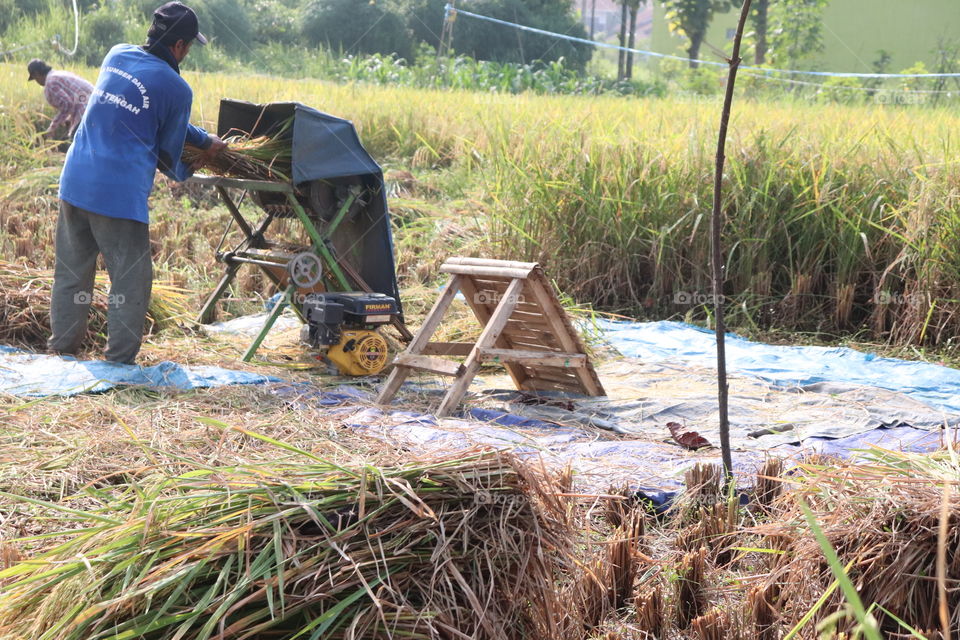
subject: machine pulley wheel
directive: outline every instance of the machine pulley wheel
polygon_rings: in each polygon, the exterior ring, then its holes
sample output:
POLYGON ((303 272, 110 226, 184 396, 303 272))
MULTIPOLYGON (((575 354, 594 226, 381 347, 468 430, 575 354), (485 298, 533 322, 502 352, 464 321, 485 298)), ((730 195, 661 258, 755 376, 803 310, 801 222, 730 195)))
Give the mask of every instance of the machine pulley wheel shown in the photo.
POLYGON ((311 252, 302 252, 293 257, 287 264, 287 270, 291 280, 298 288, 307 289, 311 288, 318 284, 321 280, 323 275, 323 264, 319 256, 311 252))

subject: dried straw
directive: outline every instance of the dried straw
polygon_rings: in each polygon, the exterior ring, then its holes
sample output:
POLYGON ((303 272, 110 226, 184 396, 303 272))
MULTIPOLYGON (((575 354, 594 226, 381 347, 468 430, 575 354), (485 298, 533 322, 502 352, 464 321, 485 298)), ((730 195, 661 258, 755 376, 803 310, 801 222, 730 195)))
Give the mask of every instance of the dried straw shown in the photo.
MULTIPOLYGON (((960 492, 960 460, 950 451, 929 455, 876 451, 855 462, 832 461, 830 466, 801 465, 791 480, 799 483, 795 493, 787 494, 774 504, 782 513, 759 531, 773 537, 779 547, 786 546, 786 553, 762 583, 767 595, 752 594, 753 607, 758 626, 764 626, 772 616, 765 609, 779 592, 778 608, 781 621, 789 629, 807 615, 836 579, 824 559, 824 552, 811 535, 795 496, 804 495, 816 515, 817 521, 840 558, 865 605, 878 604, 874 612, 885 637, 907 632, 893 616, 916 629, 941 629, 941 594, 938 590, 938 579, 948 585, 945 604, 951 629, 960 629, 960 566, 960 504, 955 500, 944 505, 944 485, 951 484, 954 497, 960 492), (937 559, 941 544, 947 549, 945 565, 938 574, 937 559), (947 530, 940 541, 942 524, 947 530), (946 505, 947 518, 940 517, 946 505)), ((809 627, 846 607, 838 588, 810 618, 809 627)), ((854 621, 841 621, 841 630, 851 631, 854 621)))
POLYGON ((245 179, 289 182, 292 174, 292 141, 284 134, 292 124, 291 119, 280 126, 278 131, 270 136, 251 137, 244 135, 237 135, 224 138, 229 148, 211 158, 206 158, 203 151, 187 144, 182 155, 182 161, 215 175, 245 179))

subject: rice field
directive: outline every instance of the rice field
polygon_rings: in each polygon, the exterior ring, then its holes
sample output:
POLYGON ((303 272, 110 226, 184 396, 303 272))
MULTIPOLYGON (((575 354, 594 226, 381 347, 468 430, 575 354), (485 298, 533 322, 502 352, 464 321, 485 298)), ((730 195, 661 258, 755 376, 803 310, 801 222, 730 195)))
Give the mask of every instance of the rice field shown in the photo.
MULTIPOLYGON (((706 318, 709 288, 706 227, 718 105, 704 100, 483 94, 455 91, 431 91, 262 77, 186 73, 196 92, 194 120, 212 128, 221 96, 258 101, 295 100, 355 121, 366 145, 387 170, 409 172, 416 189, 392 200, 398 216, 398 245, 406 251, 404 229, 416 234, 439 223, 437 213, 468 212, 480 233, 470 248, 493 257, 540 260, 570 297, 595 308, 644 317, 706 318)), ((759 102, 741 98, 732 120, 725 185, 727 301, 735 326, 780 329, 831 336, 851 335, 895 344, 952 347, 957 329, 960 265, 952 250, 960 227, 960 167, 957 160, 959 118, 948 109, 925 106, 855 106, 815 104, 805 101, 759 102)), ((23 83, 19 66, 3 65, 4 102, 3 137, 12 142, 2 151, 4 180, 16 180, 57 158, 40 158, 26 142, 32 115, 43 109, 37 87, 23 83)), ((27 253, 22 226, 33 236, 30 259, 49 263, 48 224, 21 213, 21 207, 49 209, 49 200, 27 197, 3 208, 3 247, 9 256, 27 253)), ((212 219, 161 190, 155 204, 156 242, 184 247, 171 239, 184 215, 199 217, 200 233, 186 240, 196 250, 168 261, 171 269, 195 269, 212 219)))
MULTIPOLYGON (((179 394, 132 389, 74 399, 30 402, 0 397, 0 601, 0 639, 296 637, 521 637, 571 640, 859 638, 945 638, 959 633, 957 484, 960 473, 955 444, 932 457, 876 451, 853 462, 807 459, 787 475, 776 460, 743 484, 754 487, 744 498, 723 494, 717 468, 697 468, 686 475, 687 492, 671 511, 659 514, 637 495, 617 486, 600 495, 580 493, 569 478, 477 451, 426 460, 356 433, 329 414, 262 389, 227 388, 179 394), (508 623, 484 627, 486 609, 508 623)), ((709 319, 708 213, 718 104, 705 100, 479 94, 186 72, 196 94, 194 121, 212 129, 221 97, 260 101, 295 100, 355 121, 365 144, 387 171, 402 287, 415 321, 434 294, 438 266, 450 253, 539 260, 573 303, 648 318, 709 319)), ((742 100, 735 104, 725 184, 727 301, 737 326, 952 349, 956 332, 960 260, 952 252, 960 226, 960 171, 956 157, 959 116, 937 107, 852 106, 742 100)), ((42 283, 53 259, 54 184, 63 153, 34 139, 48 116, 37 85, 24 83, 21 65, 1 64, 0 69, 0 274, 42 283)), ((212 257, 228 216, 203 189, 160 181, 152 201, 154 260, 174 304, 162 314, 173 328, 185 322, 221 270, 212 257)), ((238 352, 211 353, 208 343, 184 327, 152 337, 144 356, 235 366, 238 352)), ((233 292, 235 310, 250 310, 272 290, 252 275, 233 292)), ((291 367, 285 379, 310 379, 291 367)))

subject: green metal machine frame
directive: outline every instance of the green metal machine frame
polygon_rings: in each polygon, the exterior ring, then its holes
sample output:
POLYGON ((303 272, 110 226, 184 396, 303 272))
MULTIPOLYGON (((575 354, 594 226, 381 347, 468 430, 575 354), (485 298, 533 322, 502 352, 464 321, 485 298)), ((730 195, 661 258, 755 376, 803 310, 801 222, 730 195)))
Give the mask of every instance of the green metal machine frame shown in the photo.
MULTIPOLYGON (((200 311, 198 322, 203 324, 212 320, 215 314, 215 305, 224 295, 243 264, 257 265, 278 288, 282 283, 269 268, 286 267, 282 260, 269 260, 262 253, 271 246, 264 236, 276 216, 268 211, 263 221, 255 228, 248 223, 226 189, 238 189, 247 192, 264 192, 284 194, 289 205, 311 240, 311 246, 303 251, 311 251, 318 256, 323 267, 322 278, 327 291, 370 290, 357 273, 348 265, 339 261, 334 254, 331 237, 350 209, 355 196, 351 195, 321 232, 297 199, 293 186, 287 183, 204 176, 193 176, 188 182, 215 187, 244 238, 234 251, 217 253, 217 260, 226 265, 226 271, 200 311), (348 281, 348 273, 354 282, 348 281)), ((285 307, 290 305, 303 322, 299 306, 292 303, 299 287, 291 281, 281 298, 271 311, 262 329, 243 356, 243 361, 251 361, 285 307)), ((394 323, 404 338, 408 340, 409 332, 400 321, 394 323)))

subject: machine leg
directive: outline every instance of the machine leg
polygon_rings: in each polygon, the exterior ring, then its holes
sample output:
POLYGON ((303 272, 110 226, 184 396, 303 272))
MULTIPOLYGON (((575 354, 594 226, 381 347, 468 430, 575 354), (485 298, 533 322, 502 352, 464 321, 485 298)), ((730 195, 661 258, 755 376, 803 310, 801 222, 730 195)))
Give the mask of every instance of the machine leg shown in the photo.
POLYGON ((297 294, 297 286, 291 285, 284 293, 282 297, 276 304, 267 319, 263 327, 258 335, 245 353, 242 359, 245 362, 249 362, 253 357, 265 338, 280 315, 289 302, 297 294))
POLYGON ((381 405, 388 405, 412 371, 409 368, 397 365, 395 365, 378 395, 375 402, 381 405))
POLYGON ((212 321, 216 314, 216 304, 226 291, 232 281, 235 277, 239 268, 239 264, 229 264, 224 275, 213 292, 208 298, 198 316, 197 322, 201 324, 206 324, 212 321))

